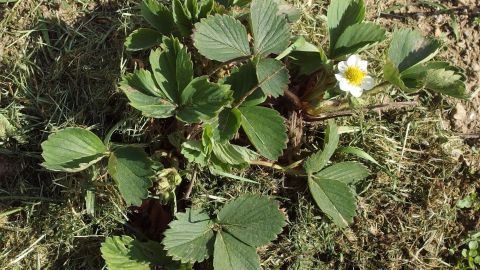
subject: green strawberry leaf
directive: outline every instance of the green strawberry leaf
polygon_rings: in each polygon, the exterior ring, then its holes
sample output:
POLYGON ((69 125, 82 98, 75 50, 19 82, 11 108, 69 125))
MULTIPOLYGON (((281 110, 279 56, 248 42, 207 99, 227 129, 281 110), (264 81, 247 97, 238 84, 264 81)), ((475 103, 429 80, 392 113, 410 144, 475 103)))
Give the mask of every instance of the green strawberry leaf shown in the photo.
POLYGON ((181 44, 177 38, 171 38, 165 37, 160 49, 155 50, 151 52, 149 59, 155 79, 161 90, 164 96, 168 98, 172 103, 179 104, 180 102, 180 96, 185 87, 193 80, 193 64, 190 53, 188 53, 187 48, 181 44))
POLYGON ((254 88, 258 88, 249 96, 246 99, 242 104, 242 106, 253 106, 258 105, 264 102, 267 98, 263 91, 258 87, 258 83, 256 71, 256 68, 253 63, 250 61, 239 67, 234 68, 229 76, 226 78, 224 83, 230 85, 233 92, 233 97, 236 102, 240 102, 243 96, 254 88))
POLYGON ((234 108, 226 108, 221 112, 212 124, 213 130, 213 138, 217 141, 221 142, 225 142, 231 140, 239 130, 241 123, 241 113, 238 109, 234 108))
POLYGON ((327 11, 327 24, 329 29, 330 43, 330 55, 334 52, 335 47, 340 37, 345 31, 349 26, 362 22, 365 16, 365 5, 363 0, 340 0, 336 1, 331 1, 327 11))
POLYGON ((195 141, 192 140, 184 142, 181 146, 181 153, 189 162, 196 163, 203 167, 207 165, 208 161, 208 157, 205 151, 201 141, 195 141))
POLYGON ((256 270, 260 269, 260 260, 255 248, 247 245, 228 233, 218 232, 216 236, 214 248, 214 252, 213 265, 214 269, 229 270, 236 270, 240 269, 245 270, 256 270))
POLYGON ((216 158, 222 163, 233 165, 238 165, 247 164, 251 161, 257 159, 259 155, 255 152, 245 147, 240 146, 231 144, 227 142, 228 143, 219 143, 213 144, 212 151, 216 158))
POLYGON ((163 4, 156 0, 143 0, 141 6, 141 13, 144 19, 158 31, 163 35, 167 35, 171 33, 174 28, 174 22, 172 12, 167 8, 163 4))
POLYGON ((431 69, 426 72, 425 81, 425 88, 432 91, 450 96, 461 99, 469 99, 469 96, 466 92, 466 87, 462 75, 453 70, 449 70, 448 68, 441 68, 437 69, 431 69))
POLYGON ((256 69, 257 77, 259 84, 265 95, 269 96, 278 97, 283 95, 284 91, 288 89, 289 81, 289 75, 288 71, 283 63, 277 60, 270 58, 259 60, 256 69))
POLYGON ((336 58, 350 54, 357 53, 362 50, 376 43, 383 41, 385 38, 385 33, 386 31, 379 26, 373 23, 359 23, 347 27, 344 31, 339 37, 331 53, 331 58, 336 58))
POLYGON ((286 224, 284 214, 280 212, 278 202, 266 196, 250 195, 244 195, 226 204, 220 211, 217 216, 218 222, 222 227, 222 231, 232 235, 238 240, 253 247, 258 247, 267 244, 276 238, 286 224))
POLYGON ((172 5, 174 22, 178 29, 181 35, 184 37, 190 36, 192 32, 193 26, 192 17, 188 9, 184 6, 180 0, 173 0, 172 5))
POLYGON ((329 121, 326 131, 325 135, 324 146, 323 150, 319 151, 311 156, 305 161, 304 166, 305 171, 309 174, 315 173, 320 171, 325 167, 337 148, 338 147, 339 137, 337 125, 333 121, 329 121))
POLYGON ((230 16, 226 15, 214 15, 200 21, 199 23, 195 24, 195 30, 193 39, 195 47, 198 49, 199 53, 209 59, 224 62, 243 57, 247 57, 251 55, 248 39, 247 32, 241 22, 230 16))
POLYGON ((330 166, 322 170, 315 175, 316 178, 336 180, 342 182, 346 184, 351 184, 364 179, 369 176, 370 172, 365 166, 359 163, 355 162, 342 162, 330 166))
POLYGON ((100 250, 109 270, 150 270, 152 265, 160 265, 164 267, 168 270, 175 270, 182 269, 180 263, 174 261, 166 255, 166 251, 163 250, 163 245, 157 242, 151 241, 145 242, 141 242, 128 236, 114 236, 112 237, 107 237, 102 245, 100 250))
POLYGON ((440 42, 434 39, 423 37, 421 33, 415 30, 405 29, 395 30, 388 52, 388 57, 395 65, 398 69, 400 73, 416 65, 426 62, 434 57, 438 52, 440 48, 440 42))
POLYGON ((224 106, 228 105, 232 100, 232 93, 228 85, 221 85, 209 82, 207 76, 204 76, 193 79, 190 83, 183 91, 180 98, 180 105, 177 112, 177 118, 188 123, 196 123, 204 120, 208 120, 216 116, 224 106))
POLYGON ((67 128, 50 135, 41 145, 43 151, 42 156, 44 160, 42 166, 52 171, 73 172, 79 172, 89 167, 108 155, 107 149, 99 137, 90 131, 80 128, 67 128))
POLYGON ((277 160, 279 156, 281 156, 284 148, 286 148, 288 139, 286 128, 284 124, 284 120, 277 111, 269 108, 254 106, 250 107, 241 107, 239 108, 242 114, 242 127, 249 139, 261 155, 271 160, 277 160))
POLYGON ((207 214, 201 212, 201 210, 194 210, 187 208, 185 213, 176 213, 176 220, 170 222, 169 226, 170 228, 165 231, 164 236, 165 236, 162 242, 164 245, 168 255, 173 257, 175 260, 179 260, 185 263, 192 262, 190 263, 199 262, 209 258, 213 254, 214 242, 214 233, 212 229, 213 223, 207 214))
POLYGON ((148 195, 148 189, 152 186, 152 182, 150 178, 155 174, 152 168, 152 163, 143 149, 135 146, 123 146, 114 150, 109 159, 108 164, 108 171, 117 184, 120 192, 122 196, 128 205, 140 206, 143 199, 146 199, 148 195))
POLYGON ((355 216, 356 206, 354 195, 349 187, 344 183, 340 181, 328 179, 318 178, 310 176, 308 180, 309 189, 316 203, 324 213, 332 219, 335 224, 341 227, 346 227, 353 222, 353 217, 355 216))
POLYGON ((255 55, 262 57, 267 56, 272 53, 279 54, 285 50, 288 46, 290 41, 290 28, 285 16, 279 16, 279 11, 277 3, 273 0, 252 0, 250 11, 251 13, 251 23, 254 40, 254 45, 255 55))
POLYGON ((126 39, 125 46, 128 51, 137 51, 147 49, 159 45, 162 41, 162 34, 155 30, 147 28, 139 28, 131 33, 126 39))
POLYGON ((124 75, 120 83, 119 87, 126 95, 131 106, 141 111, 144 116, 158 118, 166 118, 171 117, 174 113, 176 106, 165 98, 163 92, 157 88, 154 79, 149 71, 139 70, 133 73, 124 75))

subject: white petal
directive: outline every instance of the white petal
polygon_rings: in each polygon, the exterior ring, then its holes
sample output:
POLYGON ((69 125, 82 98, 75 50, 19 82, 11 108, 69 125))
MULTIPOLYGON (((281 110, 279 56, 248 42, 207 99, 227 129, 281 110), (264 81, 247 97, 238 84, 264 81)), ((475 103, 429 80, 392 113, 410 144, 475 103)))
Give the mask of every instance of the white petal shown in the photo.
POLYGON ((345 61, 341 61, 338 65, 338 67, 337 65, 339 71, 342 73, 344 73, 348 67, 347 64, 347 62, 345 61))
POLYGON ((358 67, 364 72, 367 73, 368 61, 362 60, 361 59, 358 63, 358 67))
POLYGON ((339 86, 340 90, 347 92, 351 92, 349 91, 351 90, 353 86, 349 83, 348 82, 345 78, 344 80, 339 80, 339 86))
POLYGON ((375 82, 373 78, 370 76, 366 76, 363 81, 361 87, 362 88, 366 90, 370 90, 371 89, 375 86, 375 82))
POLYGON ((359 66, 359 62, 362 61, 360 57, 357 55, 351 55, 347 60, 347 65, 350 66, 359 66))
POLYGON ((336 79, 340 82, 341 81, 347 80, 346 79, 343 74, 335 74, 336 79))
POLYGON ((363 91, 364 90, 360 87, 357 87, 353 86, 351 90, 349 92, 355 97, 360 97, 362 95, 363 91))

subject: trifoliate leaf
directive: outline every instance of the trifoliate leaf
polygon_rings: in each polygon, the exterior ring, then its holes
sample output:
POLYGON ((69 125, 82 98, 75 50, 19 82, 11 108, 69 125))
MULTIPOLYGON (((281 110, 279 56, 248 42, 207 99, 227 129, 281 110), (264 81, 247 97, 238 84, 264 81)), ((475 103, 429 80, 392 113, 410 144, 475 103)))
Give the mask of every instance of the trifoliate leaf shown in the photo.
POLYGON ((101 252, 109 270, 150 270, 152 265, 164 266, 168 270, 177 270, 182 268, 179 262, 175 262, 169 257, 167 257, 166 253, 163 249, 163 245, 157 242, 151 241, 145 242, 141 242, 128 236, 115 236, 111 237, 107 237, 105 241, 101 246, 101 252))
POLYGON ((316 203, 324 213, 332 219, 335 224, 341 227, 346 227, 352 222, 355 215, 356 207, 356 202, 353 194, 350 188, 345 183, 335 180, 318 178, 309 176, 308 183, 310 191, 316 203))
POLYGON ((155 30, 147 28, 139 28, 133 32, 126 38, 125 45, 126 49, 130 51, 135 51, 147 49, 156 46, 162 42, 162 34, 155 30))
POLYGON ((168 98, 173 104, 180 104, 180 97, 182 92, 185 88, 193 79, 193 64, 190 53, 188 53, 187 48, 181 44, 177 38, 169 38, 165 37, 161 46, 162 48, 151 52, 149 59, 155 79, 161 90, 164 96, 168 98))
POLYGON ((130 74, 124 75, 120 84, 120 88, 126 95, 130 102, 131 106, 141 111, 144 116, 157 118, 167 118, 172 116, 176 108, 176 106, 165 98, 163 92, 157 88, 150 71, 140 70, 130 74))
POLYGON ((184 6, 180 0, 173 0, 172 3, 173 15, 175 24, 183 37, 186 37, 191 35, 193 27, 192 17, 190 13, 187 8, 187 7, 184 6))
POLYGON ((256 71, 256 68, 253 63, 250 61, 243 65, 238 68, 234 68, 231 74, 226 78, 224 83, 231 85, 235 102, 239 102, 244 95, 253 89, 257 88, 242 104, 242 106, 253 106, 258 105, 264 102, 267 98, 262 89, 258 88, 258 83, 256 71))
POLYGON ((218 222, 222 227, 222 231, 232 235, 237 239, 244 243, 254 247, 258 247, 267 244, 276 238, 278 234, 282 231, 282 227, 286 225, 285 216, 280 212, 278 202, 266 196, 248 195, 244 195, 226 204, 220 211, 217 216, 218 222))
POLYGON ((170 228, 165 231, 164 235, 165 237, 162 242, 164 245, 168 255, 173 257, 175 260, 179 260, 185 263, 192 262, 190 263, 200 262, 210 257, 213 253, 214 237, 214 233, 212 229, 213 224, 208 215, 200 211, 202 210, 194 210, 187 208, 185 213, 176 213, 176 220, 172 221, 169 225, 170 228))
POLYGON ((257 77, 259 85, 264 93, 268 96, 278 97, 283 95, 284 91, 288 89, 289 81, 289 75, 288 71, 283 63, 277 60, 270 58, 259 60, 256 69, 257 77))
POLYGON ((362 22, 365 16, 365 5, 363 0, 338 0, 336 1, 331 1, 327 11, 327 22, 329 30, 330 42, 330 53, 333 53, 337 41, 347 28, 352 25, 362 22))
POLYGON ((231 235, 227 233, 222 232, 218 232, 216 235, 214 250, 213 267, 217 270, 240 270, 238 269, 247 270, 256 270, 260 269, 260 260, 255 248, 247 245, 237 239, 231 235))
POLYGON ((384 40, 386 31, 379 26, 373 23, 359 23, 347 27, 344 31, 339 37, 330 56, 333 58, 336 58, 350 54, 357 53, 367 47, 384 40))
POLYGON ((401 73, 405 70, 418 64, 423 63, 433 58, 438 52, 441 44, 438 40, 423 37, 421 33, 415 30, 405 29, 395 30, 388 52, 388 58, 394 63, 401 73))
POLYGON ((330 166, 322 170, 315 175, 315 177, 323 179, 327 179, 336 180, 348 184, 354 183, 360 180, 364 179, 369 176, 370 172, 365 166, 359 163, 355 162, 342 162, 330 166))
POLYGON ((196 123, 202 120, 208 120, 216 116, 221 109, 232 101, 232 93, 228 85, 221 85, 209 82, 207 76, 204 76, 193 79, 190 83, 182 92, 179 108, 177 112, 177 118, 188 123, 196 123))
POLYGON ((156 0, 143 0, 143 1, 140 7, 141 9, 141 13, 144 19, 158 31, 164 35, 168 35, 173 31, 174 27, 174 22, 172 12, 167 8, 163 4, 156 0))
POLYGON ((52 134, 41 145, 43 151, 42 156, 46 162, 41 165, 50 170, 68 172, 78 172, 83 170, 96 163, 107 155, 107 149, 101 140, 93 132, 80 128, 67 128, 52 134))
POLYGON ((220 162, 227 164, 233 165, 237 165, 246 164, 256 159, 259 155, 255 152, 245 147, 240 146, 231 144, 227 142, 228 143, 217 143, 213 144, 213 153, 220 162))
POLYGON ((249 139, 261 155, 271 160, 276 160, 282 153, 286 147, 288 138, 286 128, 284 124, 284 120, 277 111, 269 108, 254 106, 250 107, 241 107, 239 108, 242 114, 242 126, 249 139))
POLYGON ((225 108, 218 116, 212 124, 213 130, 213 137, 216 141, 223 142, 231 140, 239 130, 241 123, 241 113, 238 109, 234 108, 233 109, 229 108, 225 108))
POLYGON ((306 160, 304 164, 304 168, 308 174, 317 173, 325 167, 338 146, 339 138, 338 130, 337 126, 334 121, 329 121, 326 131, 325 136, 324 142, 324 146, 323 150, 319 151, 311 156, 306 160))
POLYGON ((140 206, 143 199, 147 198, 148 194, 148 190, 152 185, 151 178, 154 174, 152 167, 152 163, 143 149, 135 146, 123 146, 114 150, 109 159, 108 166, 108 171, 117 184, 120 192, 123 198, 128 205, 140 206))
POLYGON ((425 81, 425 88, 432 91, 451 96, 457 98, 464 99, 468 99, 469 97, 466 92, 466 87, 461 74, 457 73, 453 70, 448 70, 444 68, 439 69, 431 69, 426 72, 425 81))
POLYGON ((288 46, 290 39, 290 30, 289 25, 284 16, 278 16, 279 11, 277 4, 274 0, 252 0, 250 11, 251 13, 251 23, 254 41, 255 54, 261 57, 263 57, 273 53, 278 54, 284 51, 288 46))
POLYGON ((241 22, 230 16, 226 15, 214 15, 202 20, 199 23, 195 24, 194 43, 195 46, 202 55, 209 59, 223 62, 242 57, 246 57, 251 55, 248 39, 247 32, 241 22))
POLYGON ((207 165, 208 161, 208 158, 204 150, 204 148, 201 141, 194 141, 190 140, 185 142, 181 145, 181 152, 185 157, 190 162, 196 163, 203 167, 207 165))

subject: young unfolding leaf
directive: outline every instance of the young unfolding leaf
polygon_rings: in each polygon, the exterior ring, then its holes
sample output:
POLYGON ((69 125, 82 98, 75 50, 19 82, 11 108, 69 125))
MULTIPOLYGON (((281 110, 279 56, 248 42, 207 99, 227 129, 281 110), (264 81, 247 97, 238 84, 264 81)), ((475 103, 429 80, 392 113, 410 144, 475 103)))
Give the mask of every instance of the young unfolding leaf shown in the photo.
POLYGON ((148 188, 152 187, 152 182, 150 178, 155 174, 152 168, 152 163, 143 149, 135 146, 123 146, 114 150, 109 159, 108 166, 108 171, 117 184, 120 192, 122 196, 128 205, 133 205, 140 206, 143 199, 147 198, 148 194, 148 188))
POLYGON ((208 215, 199 210, 194 210, 187 208, 186 213, 176 213, 176 220, 172 221, 169 225, 170 228, 165 231, 164 235, 165 237, 162 242, 164 245, 168 255, 173 257, 175 260, 179 260, 185 263, 192 262, 190 263, 199 262, 209 258, 213 254, 214 236, 214 232, 212 229, 213 222, 208 215))
POLYGON ((249 195, 244 195, 226 204, 217 215, 218 223, 222 226, 222 230, 233 236, 240 241, 253 247, 256 247, 264 245, 275 239, 278 234, 282 231, 282 227, 286 225, 284 215, 278 211, 279 207, 278 202, 265 196, 249 195))
POLYGON ((172 5, 174 21, 181 35, 185 37, 190 35, 192 31, 193 27, 192 17, 187 7, 179 0, 173 0, 172 5))
POLYGON ((261 155, 271 160, 276 160, 282 153, 286 146, 288 139, 286 128, 284 124, 284 120, 277 111, 269 108, 255 106, 250 107, 241 107, 239 108, 242 114, 242 127, 249 139, 261 155))
POLYGON ((256 67, 257 78, 262 91, 268 96, 278 97, 283 95, 284 91, 288 89, 289 79, 289 75, 288 71, 283 63, 274 59, 269 58, 260 60, 256 67))
POLYGON ((401 73, 409 68, 427 61, 433 58, 438 52, 441 44, 438 40, 423 37, 421 33, 415 30, 405 29, 395 30, 388 52, 388 58, 395 64, 399 71, 401 73))
POLYGON ((344 31, 350 26, 362 22, 365 16, 365 5, 363 0, 339 0, 335 1, 331 1, 327 11, 327 22, 329 30, 330 42, 330 55, 334 50, 338 40, 344 31))
POLYGON ((215 270, 235 270, 239 269, 246 270, 256 270, 260 269, 260 260, 258 255, 257 255, 255 247, 250 246, 240 241, 233 236, 228 233, 218 232, 216 235, 214 251, 214 255, 213 264, 215 270))
POLYGON ((193 79, 193 63, 186 47, 181 44, 178 39, 172 38, 164 38, 160 49, 155 50, 150 53, 149 61, 153 72, 154 77, 162 92, 163 96, 167 97, 169 101, 176 104, 180 104, 180 96, 183 90, 193 79))
POLYGON ((152 265, 162 266, 167 270, 192 269, 186 265, 182 265, 178 262, 176 262, 166 255, 166 251, 163 250, 163 245, 157 242, 151 241, 145 242, 141 242, 128 236, 115 236, 111 237, 107 237, 105 241, 101 246, 101 252, 109 270, 150 270, 152 265))
POLYGON ((342 162, 330 166, 315 174, 315 178, 336 180, 342 182, 346 184, 351 184, 363 179, 369 176, 370 172, 365 166, 359 163, 355 162, 342 162))
POLYGON ((341 227, 346 227, 352 222, 355 215, 356 207, 356 203, 353 192, 351 190, 346 184, 340 181, 329 179, 318 178, 314 176, 310 176, 308 180, 309 189, 316 203, 324 213, 326 213, 333 221, 337 225, 341 227))
POLYGON ((325 135, 324 146, 323 150, 319 151, 311 156, 306 160, 304 164, 304 168, 308 174, 317 173, 325 167, 338 146, 339 138, 338 129, 334 121, 329 121, 326 131, 325 135))
POLYGON ((41 145, 43 151, 42 156, 45 161, 41 165, 50 170, 68 172, 78 172, 83 170, 94 164, 103 158, 108 155, 107 149, 101 140, 93 132, 80 128, 68 128, 52 134, 41 145))
POLYGON ((248 96, 242 104, 242 106, 253 106, 258 105, 264 102, 267 98, 262 89, 258 88, 258 81, 256 72, 256 68, 254 64, 250 61, 243 65, 238 68, 234 68, 229 76, 226 78, 224 83, 231 85, 232 90, 235 103, 240 101, 244 95, 253 89, 257 88, 250 96, 248 96))
POLYGON ((230 16, 226 15, 214 15, 202 20, 199 23, 195 24, 194 43, 200 54, 209 59, 223 62, 242 57, 246 57, 251 55, 248 39, 247 32, 241 22, 230 16))
POLYGON ((278 15, 279 11, 277 3, 273 0, 252 0, 250 11, 251 13, 251 25, 253 34, 255 55, 263 57, 273 53, 278 54, 285 50, 288 46, 290 39, 290 30, 289 25, 285 17, 278 15))
POLYGON ((177 118, 185 122, 190 123, 198 122, 201 120, 207 120, 216 116, 223 107, 231 102, 232 98, 232 94, 228 85, 221 85, 214 83, 210 83, 207 76, 196 78, 182 91, 179 108, 177 112, 177 118))
POLYGON ((153 76, 149 71, 141 70, 124 76, 120 86, 130 100, 130 104, 135 108, 141 110, 144 115, 157 118, 166 118, 176 114, 177 118, 188 123, 195 123, 215 117, 223 107, 231 102, 231 92, 228 85, 222 85, 209 82, 206 76, 193 79, 193 65, 190 55, 182 44, 175 38, 164 38, 164 42, 161 49, 152 51, 150 55, 150 62, 153 72, 153 76))
POLYGON ((363 49, 376 43, 384 40, 386 31, 379 26, 373 23, 360 23, 349 26, 345 29, 343 33, 339 36, 335 44, 330 56, 333 58, 335 58, 346 55, 356 53, 363 49))
POLYGON ((174 21, 172 12, 161 3, 157 0, 143 0, 141 6, 141 13, 144 19, 158 31, 162 34, 165 35, 171 34, 174 29, 174 21))
POLYGON ((131 51, 135 51, 147 49, 156 46, 162 42, 162 34, 155 30, 147 28, 139 28, 130 34, 127 38, 125 42, 125 46, 127 50, 131 51))

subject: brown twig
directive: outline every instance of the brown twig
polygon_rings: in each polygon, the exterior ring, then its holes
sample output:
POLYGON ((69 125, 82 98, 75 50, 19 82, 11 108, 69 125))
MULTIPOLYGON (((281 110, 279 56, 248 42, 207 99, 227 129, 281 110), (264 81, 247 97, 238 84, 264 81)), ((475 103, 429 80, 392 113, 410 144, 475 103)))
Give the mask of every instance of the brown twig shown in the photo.
POLYGON ((328 119, 353 115, 357 112, 361 111, 366 112, 373 111, 378 112, 382 112, 397 109, 408 107, 413 107, 419 104, 415 101, 409 101, 405 102, 397 102, 377 105, 367 106, 363 108, 356 110, 347 110, 331 112, 322 113, 317 115, 313 115, 305 114, 305 121, 310 122, 322 121, 328 119))
POLYGON ((184 200, 188 200, 189 199, 195 183, 197 176, 197 168, 196 166, 193 170, 192 174, 192 178, 183 197, 184 200))
POLYGON ((302 107, 302 103, 300 99, 297 95, 290 91, 291 90, 286 89, 284 92, 286 97, 292 101, 295 106, 299 109, 303 108, 302 107))

